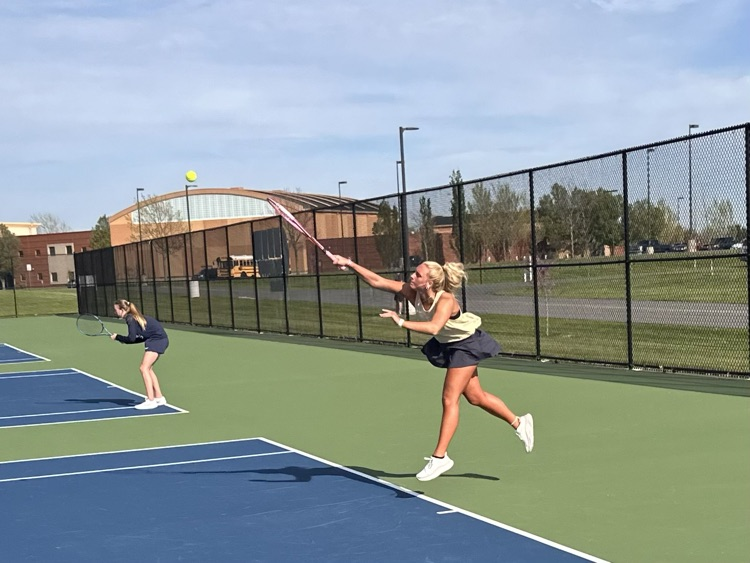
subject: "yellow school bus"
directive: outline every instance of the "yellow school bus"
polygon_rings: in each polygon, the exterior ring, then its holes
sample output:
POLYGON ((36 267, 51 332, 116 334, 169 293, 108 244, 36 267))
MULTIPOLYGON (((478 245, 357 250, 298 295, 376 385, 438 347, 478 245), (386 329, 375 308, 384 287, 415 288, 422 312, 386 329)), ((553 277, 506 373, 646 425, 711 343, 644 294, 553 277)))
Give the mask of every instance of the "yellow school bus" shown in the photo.
POLYGON ((228 257, 218 257, 215 262, 217 271, 218 278, 238 278, 257 277, 257 272, 252 255, 232 255, 228 257))

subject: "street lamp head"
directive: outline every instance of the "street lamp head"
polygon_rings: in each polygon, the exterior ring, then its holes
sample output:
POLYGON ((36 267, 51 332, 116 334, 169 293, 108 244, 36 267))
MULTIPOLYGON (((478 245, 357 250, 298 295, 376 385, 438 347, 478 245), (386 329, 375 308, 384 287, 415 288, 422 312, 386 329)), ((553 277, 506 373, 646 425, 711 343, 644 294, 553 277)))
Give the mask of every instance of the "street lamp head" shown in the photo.
POLYGON ((689 124, 689 129, 695 129, 699 128, 699 125, 697 124, 689 124))
POLYGON ((399 129, 401 132, 406 131, 414 131, 419 130, 419 127, 399 127, 399 129))
POLYGON ((648 148, 647 151, 647 153, 651 153, 655 152, 655 149, 653 148, 648 148))
POLYGON ((339 181, 338 184, 339 186, 349 183, 346 181, 339 181))

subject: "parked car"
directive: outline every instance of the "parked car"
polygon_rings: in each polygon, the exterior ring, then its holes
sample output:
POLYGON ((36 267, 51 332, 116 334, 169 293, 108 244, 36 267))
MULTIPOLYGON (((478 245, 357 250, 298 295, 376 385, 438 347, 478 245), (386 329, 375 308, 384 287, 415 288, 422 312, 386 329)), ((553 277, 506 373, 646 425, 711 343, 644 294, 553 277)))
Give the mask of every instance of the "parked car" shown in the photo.
POLYGON ((702 250, 727 250, 732 248, 735 243, 734 238, 730 237, 719 237, 712 240, 710 244, 703 245, 699 248, 702 250))
POLYGON ((742 261, 747 261, 748 259, 746 242, 742 243, 741 252, 742 252, 739 256, 742 261))
POLYGON ((675 252, 686 252, 688 247, 686 242, 678 242, 676 243, 672 243, 670 246, 670 251, 675 252))
POLYGON ((72 279, 67 282, 67 288, 75 288, 77 287, 77 283, 75 279, 72 279))
POLYGON ((200 271, 193 275, 192 279, 197 281, 214 280, 218 278, 218 270, 213 267, 203 267, 200 271))
POLYGON ((639 241, 635 244, 629 246, 629 250, 631 254, 639 254, 648 253, 648 248, 653 248, 653 253, 662 253, 671 251, 671 245, 662 243, 656 239, 646 239, 639 241))

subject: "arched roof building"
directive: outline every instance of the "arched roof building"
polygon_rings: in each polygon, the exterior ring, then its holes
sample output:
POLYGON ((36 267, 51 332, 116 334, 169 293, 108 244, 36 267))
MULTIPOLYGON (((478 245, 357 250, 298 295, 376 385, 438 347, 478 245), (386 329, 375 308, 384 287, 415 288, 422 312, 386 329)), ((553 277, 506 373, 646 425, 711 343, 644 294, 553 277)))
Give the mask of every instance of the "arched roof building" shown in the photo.
POLYGON ((136 241, 162 237, 187 231, 189 222, 190 231, 204 230, 276 215, 266 200, 271 196, 293 212, 354 202, 354 199, 320 194, 297 193, 281 190, 253 190, 240 187, 226 188, 193 188, 188 191, 176 191, 147 198, 112 215, 108 218, 111 234, 111 245, 117 246, 136 241))

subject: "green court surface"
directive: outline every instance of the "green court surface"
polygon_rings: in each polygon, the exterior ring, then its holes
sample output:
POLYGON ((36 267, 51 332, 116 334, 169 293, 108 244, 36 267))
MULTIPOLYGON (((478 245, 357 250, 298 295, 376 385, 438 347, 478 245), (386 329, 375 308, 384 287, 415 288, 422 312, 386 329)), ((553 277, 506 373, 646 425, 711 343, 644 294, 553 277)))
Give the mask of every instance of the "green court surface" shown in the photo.
MULTIPOLYGON (((508 425, 463 402, 461 423, 449 451, 456 464, 448 474, 424 484, 414 478, 435 444, 440 416, 443 371, 430 366, 417 350, 303 338, 203 331, 173 326, 168 328, 172 345, 156 367, 168 402, 190 412, 176 415, 0 429, 0 461, 262 436, 610 561, 665 562, 748 561, 750 547, 750 386, 747 380, 722 381, 688 375, 666 375, 570 365, 560 366, 497 358, 479 370, 484 388, 502 397, 517 414, 533 412, 536 425, 536 450, 528 455, 508 425)), ((43 364, 1 365, 0 372, 73 367, 142 393, 138 367, 143 346, 124 346, 104 338, 87 338, 76 331, 74 317, 0 318, 0 341, 51 359, 43 364)), ((124 325, 109 320, 110 329, 124 325)))

